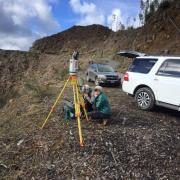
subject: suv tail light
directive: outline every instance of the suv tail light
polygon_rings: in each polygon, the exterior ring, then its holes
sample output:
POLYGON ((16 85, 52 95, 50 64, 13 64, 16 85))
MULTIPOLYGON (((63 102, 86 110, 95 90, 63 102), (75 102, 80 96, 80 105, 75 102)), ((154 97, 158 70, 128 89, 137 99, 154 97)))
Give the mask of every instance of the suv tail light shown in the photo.
POLYGON ((124 75, 124 81, 129 81, 129 74, 126 72, 124 75))

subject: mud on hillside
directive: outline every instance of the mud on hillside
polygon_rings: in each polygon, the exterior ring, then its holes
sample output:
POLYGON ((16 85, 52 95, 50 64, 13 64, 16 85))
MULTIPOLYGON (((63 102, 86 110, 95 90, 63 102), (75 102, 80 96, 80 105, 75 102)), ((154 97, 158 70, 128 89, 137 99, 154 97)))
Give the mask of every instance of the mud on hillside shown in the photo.
MULTIPOLYGON (((39 128, 49 109, 53 102, 53 98, 45 98, 41 101, 35 98, 30 98, 25 96, 18 100, 14 100, 4 108, 0 110, 0 158, 0 177, 3 179, 55 179, 120 179, 180 179, 180 173, 179 164, 180 152, 180 113, 162 108, 157 108, 152 112, 146 112, 138 110, 135 106, 133 100, 117 88, 104 88, 110 99, 113 115, 108 126, 104 127, 100 124, 82 121, 83 132, 85 147, 80 147, 78 142, 77 121, 64 122, 60 106, 57 108, 45 129, 41 130, 39 128)), ((70 89, 66 91, 66 97, 70 97, 70 89)))

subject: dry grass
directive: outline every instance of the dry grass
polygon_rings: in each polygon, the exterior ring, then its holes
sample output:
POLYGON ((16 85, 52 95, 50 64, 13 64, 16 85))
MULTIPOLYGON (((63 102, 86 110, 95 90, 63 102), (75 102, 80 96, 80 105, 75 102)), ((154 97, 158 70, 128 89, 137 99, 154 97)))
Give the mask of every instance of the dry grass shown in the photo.
POLYGON ((32 95, 41 99, 45 97, 49 97, 54 95, 54 90, 48 85, 44 85, 40 84, 37 80, 33 79, 29 79, 31 80, 26 80, 24 84, 24 87, 26 92, 31 94, 32 95))

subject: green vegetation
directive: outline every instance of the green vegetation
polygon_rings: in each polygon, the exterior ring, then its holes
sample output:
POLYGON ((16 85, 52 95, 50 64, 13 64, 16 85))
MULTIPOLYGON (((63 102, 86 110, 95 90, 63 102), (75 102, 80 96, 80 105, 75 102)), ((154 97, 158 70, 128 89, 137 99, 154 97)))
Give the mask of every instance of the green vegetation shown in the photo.
POLYGON ((170 4, 169 0, 164 0, 166 1, 162 1, 159 7, 162 9, 168 9, 169 8, 171 4, 170 4))
POLYGON ((161 2, 158 0, 152 0, 154 1, 146 0, 141 0, 140 3, 141 13, 139 14, 139 18, 142 24, 146 24, 150 17, 154 15, 156 11, 160 8, 162 9, 166 9, 170 7, 171 3, 169 0, 165 0, 161 2))
POLYGON ((47 96, 52 96, 54 94, 52 90, 49 85, 43 85, 39 83, 36 79, 29 79, 31 80, 26 80, 24 84, 24 87, 26 91, 30 92, 33 96, 41 98, 43 98, 47 96))

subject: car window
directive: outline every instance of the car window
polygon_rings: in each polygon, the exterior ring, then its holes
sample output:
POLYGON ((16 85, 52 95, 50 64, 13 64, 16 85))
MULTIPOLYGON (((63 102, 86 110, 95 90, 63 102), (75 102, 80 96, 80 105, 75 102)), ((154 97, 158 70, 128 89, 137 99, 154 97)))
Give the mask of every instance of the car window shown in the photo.
POLYGON ((98 64, 98 71, 101 72, 114 72, 114 69, 112 67, 108 65, 98 64))
POLYGON ((94 64, 93 63, 90 67, 92 68, 90 69, 95 69, 96 68, 94 64))
POLYGON ((162 65, 159 70, 158 69, 157 75, 166 76, 176 77, 180 77, 180 60, 174 59, 168 59, 170 60, 166 60, 162 65))
POLYGON ((147 59, 138 58, 134 59, 134 60, 132 64, 129 68, 130 73, 131 72, 134 72, 146 74, 150 72, 150 71, 157 61, 159 59, 147 59))

